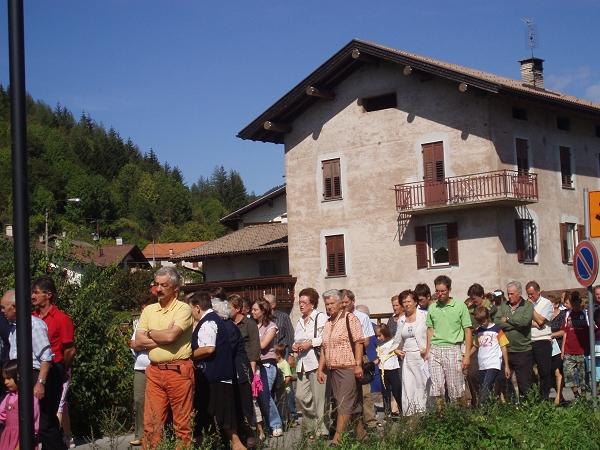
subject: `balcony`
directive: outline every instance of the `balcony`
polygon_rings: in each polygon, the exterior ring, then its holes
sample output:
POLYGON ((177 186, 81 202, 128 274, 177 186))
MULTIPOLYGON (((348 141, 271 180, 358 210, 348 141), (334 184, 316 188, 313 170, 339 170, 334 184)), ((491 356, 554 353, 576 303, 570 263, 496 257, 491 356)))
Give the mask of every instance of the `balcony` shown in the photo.
POLYGON ((395 185, 396 201, 397 210, 415 215, 430 213, 440 208, 464 209, 491 204, 502 206, 518 206, 538 202, 538 194, 537 174, 521 173, 514 171, 503 170, 458 177, 451 177, 437 182, 419 182, 395 185))
POLYGON ((253 301, 262 299, 265 294, 274 294, 277 300, 277 306, 281 308, 292 308, 294 301, 294 291, 296 278, 289 275, 282 275, 278 276, 273 276, 246 278, 233 280, 223 280, 189 284, 182 286, 181 290, 186 294, 196 291, 201 290, 209 291, 211 289, 219 286, 224 288, 228 295, 233 294, 237 294, 243 297, 247 297, 253 301))

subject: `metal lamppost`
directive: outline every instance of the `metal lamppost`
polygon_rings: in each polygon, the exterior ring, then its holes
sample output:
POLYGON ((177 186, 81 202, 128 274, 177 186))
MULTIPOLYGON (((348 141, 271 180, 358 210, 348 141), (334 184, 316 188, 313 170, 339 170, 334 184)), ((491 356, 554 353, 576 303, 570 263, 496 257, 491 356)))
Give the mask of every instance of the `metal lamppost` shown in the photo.
MULTIPOLYGON (((49 208, 46 208, 45 213, 45 252, 47 258, 48 256, 48 250, 49 228, 49 208)), ((78 197, 74 197, 76 198, 71 198, 53 201, 52 205, 61 202, 79 202, 82 200, 78 197)))

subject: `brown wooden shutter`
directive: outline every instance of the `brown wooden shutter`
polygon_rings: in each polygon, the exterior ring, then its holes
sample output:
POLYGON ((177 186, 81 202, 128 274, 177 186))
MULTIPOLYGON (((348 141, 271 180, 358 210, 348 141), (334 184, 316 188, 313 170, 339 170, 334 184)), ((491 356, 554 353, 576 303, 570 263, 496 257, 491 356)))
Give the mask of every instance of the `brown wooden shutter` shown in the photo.
POLYGON ((457 265, 459 263, 458 254, 458 243, 457 222, 448 223, 447 228, 448 252, 449 264, 453 265, 457 265))
POLYGON ((339 159, 331 161, 332 165, 333 187, 333 196, 340 199, 342 195, 341 190, 341 175, 340 160, 339 159))
POLYGON ((344 239, 344 235, 338 235, 334 236, 326 236, 327 266, 327 270, 328 276, 334 276, 345 275, 345 260, 344 239))
POLYGON ((333 187, 332 185, 333 181, 332 166, 331 161, 322 161, 323 183, 323 196, 326 200, 333 196, 333 187))
POLYGON ((572 178, 571 163, 570 148, 566 147, 560 147, 560 164, 561 170, 562 186, 567 187, 572 187, 572 178))
POLYGON ((517 163, 517 169, 519 174, 525 174, 529 172, 528 149, 528 141, 524 139, 518 139, 517 137, 516 141, 517 163))
POLYGON ((445 177, 444 168, 444 161, 443 142, 435 142, 437 143, 425 144, 422 145, 424 168, 424 181, 430 182, 443 181, 445 177))
POLYGON ((582 224, 578 224, 577 227, 577 244, 585 239, 585 226, 582 224))
POLYGON ((521 262, 525 261, 526 257, 525 246, 523 231, 523 219, 515 219, 516 243, 517 249, 517 253, 518 261, 521 262))
POLYGON ((564 263, 568 263, 569 259, 567 241, 567 224, 565 223, 560 223, 560 238, 561 246, 562 262, 564 263))
POLYGON ((427 230, 425 226, 416 226, 415 229, 416 251, 417 263, 417 268, 424 268, 428 267, 428 255, 427 234, 427 230))
POLYGON ((435 173, 436 181, 442 181, 445 179, 444 166, 444 159, 443 146, 442 142, 438 142, 433 144, 435 163, 435 173))
POLYGON ((323 183, 323 195, 324 199, 334 199, 342 197, 341 186, 341 174, 340 161, 339 159, 322 161, 323 183))

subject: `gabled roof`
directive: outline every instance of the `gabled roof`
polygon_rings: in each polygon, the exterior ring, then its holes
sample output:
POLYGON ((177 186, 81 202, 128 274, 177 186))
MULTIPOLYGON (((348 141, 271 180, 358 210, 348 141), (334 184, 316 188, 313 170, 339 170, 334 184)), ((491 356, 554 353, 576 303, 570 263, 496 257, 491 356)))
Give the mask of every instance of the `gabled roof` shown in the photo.
POLYGON ((98 248, 94 249, 87 247, 72 247, 71 252, 75 259, 85 263, 89 263, 93 262, 96 266, 103 267, 107 267, 114 263, 121 263, 127 256, 131 256, 131 261, 128 262, 129 265, 133 265, 149 266, 148 261, 136 244, 125 244, 123 245, 104 245, 98 248))
POLYGON ((223 256, 250 253, 255 253, 288 248, 288 244, 287 223, 271 223, 252 226, 247 226, 240 230, 233 232, 199 247, 183 253, 171 259, 171 261, 190 260, 201 260, 211 257, 223 256))
POLYGON ((308 76, 263 113, 237 134, 239 138, 266 142, 283 143, 284 132, 265 129, 264 124, 268 121, 278 124, 289 125, 300 115, 318 101, 319 97, 307 94, 307 88, 313 87, 319 89, 332 90, 351 74, 365 65, 378 61, 388 61, 409 67, 422 73, 443 77, 490 93, 514 97, 537 102, 594 116, 600 117, 600 104, 547 89, 536 88, 521 81, 492 74, 398 50, 361 40, 354 39, 308 76))
POLYGON ((231 228, 238 229, 232 226, 231 227, 231 222, 236 222, 237 220, 242 219, 244 214, 264 204, 269 202, 278 197, 286 194, 286 185, 283 185, 266 195, 228 215, 220 219, 219 222, 231 228))
POLYGON ((144 248, 143 253, 146 258, 151 259, 153 256, 153 252, 155 258, 167 258, 167 259, 205 244, 207 241, 197 241, 195 242, 186 242, 164 243, 149 244, 144 248))

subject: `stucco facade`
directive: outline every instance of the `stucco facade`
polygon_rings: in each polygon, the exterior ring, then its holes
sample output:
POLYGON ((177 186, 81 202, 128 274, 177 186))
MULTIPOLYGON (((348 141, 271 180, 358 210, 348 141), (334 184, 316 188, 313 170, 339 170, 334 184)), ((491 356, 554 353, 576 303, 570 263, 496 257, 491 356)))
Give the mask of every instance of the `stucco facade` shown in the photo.
MULTIPOLYGON (((390 312, 389 300, 392 296, 421 282, 427 282, 433 290, 433 278, 442 274, 452 277, 454 297, 464 299, 469 286, 477 281, 488 291, 505 287, 508 281, 516 279, 524 283, 534 279, 546 290, 578 287, 571 264, 563 262, 560 223, 583 224, 583 189, 599 190, 598 168, 600 109, 594 114, 579 114, 564 108, 549 108, 531 101, 490 94, 478 89, 469 88, 460 90, 457 81, 438 76, 426 79, 405 72, 403 65, 384 60, 361 67, 335 86, 335 99, 321 99, 294 118, 291 130, 284 135, 286 173, 290 274, 297 277, 296 292, 311 285, 320 292, 333 288, 349 288, 355 292, 358 303, 366 303, 373 313, 390 312), (417 211, 397 212, 393 185, 424 181, 423 145, 442 142, 444 178, 463 177, 500 170, 517 171, 517 139, 526 140, 529 174, 536 174, 539 199, 524 202, 494 201, 444 205, 417 211), (458 237, 458 263, 417 268, 415 227, 455 223, 458 237), (531 262, 518 261, 515 219, 532 220, 535 249, 531 262), (341 199, 324 201, 323 161, 338 160, 341 174, 341 199), (343 276, 329 276, 326 237, 343 235, 345 263, 343 276), (367 113, 362 99, 396 93, 397 106, 367 113), (570 149, 571 187, 562 187, 560 146, 570 149), (557 128, 557 117, 568 117, 569 132, 557 128), (527 120, 513 117, 513 107, 527 110, 527 120)), ((584 236, 573 230, 575 243, 584 236)))

